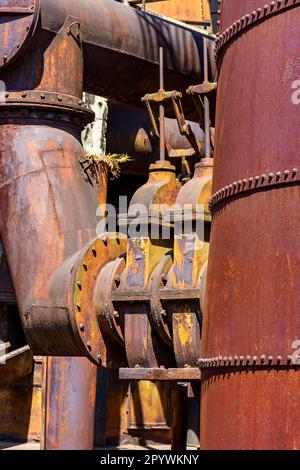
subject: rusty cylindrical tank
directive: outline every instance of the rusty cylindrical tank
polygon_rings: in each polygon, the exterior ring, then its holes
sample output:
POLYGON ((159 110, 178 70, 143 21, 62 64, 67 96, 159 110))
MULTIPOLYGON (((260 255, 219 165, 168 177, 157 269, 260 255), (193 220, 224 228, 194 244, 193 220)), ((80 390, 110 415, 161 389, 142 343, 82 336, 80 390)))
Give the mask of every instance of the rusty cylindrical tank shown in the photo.
POLYGON ((214 195, 211 202, 213 218, 208 275, 206 311, 203 330, 202 358, 201 445, 202 449, 300 449, 300 400, 299 395, 300 373, 295 356, 300 329, 300 286, 299 206, 300 200, 298 154, 300 142, 299 106, 293 104, 294 81, 299 77, 300 38, 299 34, 300 2, 293 0, 271 2, 267 5, 261 0, 230 1, 223 0, 221 4, 221 30, 226 32, 218 39, 219 69, 217 120, 217 140, 214 179, 214 195))

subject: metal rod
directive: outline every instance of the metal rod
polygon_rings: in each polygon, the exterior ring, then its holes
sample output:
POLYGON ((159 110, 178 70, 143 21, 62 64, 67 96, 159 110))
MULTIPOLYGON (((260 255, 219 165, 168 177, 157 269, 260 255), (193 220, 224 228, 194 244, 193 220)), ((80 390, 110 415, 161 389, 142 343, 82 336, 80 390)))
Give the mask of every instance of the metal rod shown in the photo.
MULTIPOLYGON (((205 124, 205 155, 206 159, 211 157, 211 152, 210 129, 210 104, 207 95, 204 95, 204 102, 205 124)), ((204 71, 204 81, 208 83, 208 42, 206 38, 203 39, 204 71)))
MULTIPOLYGON (((166 158, 165 153, 165 113, 164 104, 160 104, 159 108, 160 130, 160 160, 164 162, 166 158)), ((163 47, 160 47, 159 52, 159 66, 160 70, 159 72, 160 84, 160 91, 163 92, 164 90, 164 52, 163 47)))

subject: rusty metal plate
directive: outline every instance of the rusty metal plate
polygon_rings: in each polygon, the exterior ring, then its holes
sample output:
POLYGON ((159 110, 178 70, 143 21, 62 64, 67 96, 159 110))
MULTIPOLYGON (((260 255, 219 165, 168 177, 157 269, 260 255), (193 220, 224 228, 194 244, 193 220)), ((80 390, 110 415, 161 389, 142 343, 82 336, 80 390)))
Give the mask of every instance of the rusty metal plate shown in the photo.
POLYGON ((235 35, 256 24, 267 19, 271 16, 278 14, 296 6, 300 4, 299 0, 279 0, 266 2, 262 0, 246 0, 233 2, 228 0, 221 0, 220 10, 221 14, 220 21, 220 29, 223 33, 219 38, 219 43, 223 41, 227 41, 235 35))
POLYGON ((94 431, 95 413, 97 368, 85 358, 79 357, 73 358, 67 357, 63 358, 53 357, 49 357, 46 361, 44 373, 45 381, 44 414, 43 447, 47 450, 92 450, 94 446, 94 431))
POLYGON ((226 371, 218 376, 213 373, 202 374, 201 395, 201 449, 226 450, 239 450, 243 449, 256 450, 299 450, 299 439, 300 401, 298 392, 300 382, 300 371, 291 372, 285 369, 281 371, 273 370, 267 370, 257 373, 247 371, 237 372, 226 371))
POLYGON ((0 68, 6 66, 18 57, 21 52, 28 43, 34 31, 37 22, 39 10, 39 0, 0 0, 0 35, 1 39, 0 46, 0 68))
MULTIPOLYGON (((300 193, 297 169, 297 154, 300 143, 299 135, 299 107, 292 102, 293 82, 299 78, 300 43, 299 34, 300 9, 297 2, 286 1, 266 4, 266 12, 279 6, 286 9, 257 22, 223 46, 223 53, 219 72, 216 135, 216 148, 213 189, 215 194, 207 285, 207 297, 202 340, 202 357, 204 364, 202 371, 202 422, 201 449, 300 449, 299 416, 299 398, 295 392, 299 384, 299 367, 294 366, 292 356, 296 353, 295 342, 299 340, 300 322, 299 316, 300 300, 298 287, 300 283, 299 214, 300 193)), ((221 21, 223 28, 239 15, 264 6, 262 1, 231 2, 227 0, 222 2, 221 21)))

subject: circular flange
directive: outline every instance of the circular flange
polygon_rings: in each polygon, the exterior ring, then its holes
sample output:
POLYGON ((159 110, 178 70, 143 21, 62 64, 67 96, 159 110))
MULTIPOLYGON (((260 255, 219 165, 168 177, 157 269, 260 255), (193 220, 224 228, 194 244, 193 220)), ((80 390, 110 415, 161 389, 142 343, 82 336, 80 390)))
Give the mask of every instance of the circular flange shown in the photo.
POLYGON ((23 117, 30 117, 29 114, 34 114, 40 111, 52 112, 51 118, 53 119, 57 116, 62 118, 64 114, 80 117, 80 122, 86 125, 94 120, 94 112, 80 99, 73 96, 60 93, 37 90, 25 90, 21 92, 10 92, 6 91, 0 94, 0 110, 1 116, 11 115, 12 110, 17 110, 25 115, 23 117))
POLYGON ((76 267, 73 272, 73 327, 81 339, 85 355, 96 364, 106 366, 106 357, 107 347, 101 330, 99 324, 94 304, 94 295, 97 277, 106 264, 119 258, 122 254, 126 253, 127 240, 124 238, 120 238, 118 234, 106 234, 99 237, 88 244, 81 253, 80 259, 76 267))
POLYGON ((13 62, 23 51, 32 37, 36 27, 39 15, 39 0, 0 0, 0 35, 1 39, 0 46, 0 68, 5 67, 13 62))
POLYGON ((106 334, 124 347, 124 337, 123 333, 124 329, 124 316, 115 310, 112 300, 112 292, 116 290, 119 286, 121 281, 121 276, 125 269, 126 265, 125 257, 117 258, 116 260, 106 264, 101 271, 97 279, 94 292, 94 302, 96 314, 103 334, 106 334))

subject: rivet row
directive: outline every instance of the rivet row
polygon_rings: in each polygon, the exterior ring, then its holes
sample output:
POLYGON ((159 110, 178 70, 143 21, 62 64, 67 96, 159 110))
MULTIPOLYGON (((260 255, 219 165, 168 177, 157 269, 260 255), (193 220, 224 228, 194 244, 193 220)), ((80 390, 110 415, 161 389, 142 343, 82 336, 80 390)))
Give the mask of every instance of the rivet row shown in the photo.
POLYGON ((215 206, 221 202, 233 196, 242 194, 242 193, 255 191, 261 188, 265 188, 272 187, 277 185, 286 184, 292 183, 298 181, 297 174, 298 176, 298 168, 292 168, 291 170, 279 171, 275 173, 271 172, 267 174, 258 175, 254 177, 250 177, 245 179, 238 180, 214 193, 210 200, 209 207, 211 212, 215 206))
POLYGON ((230 26, 221 34, 219 34, 216 43, 216 47, 215 51, 217 55, 223 47, 231 40, 237 35, 242 32, 246 29, 263 20, 281 11, 285 11, 290 8, 300 5, 300 0, 277 0, 265 5, 261 8, 258 8, 250 13, 245 15, 236 21, 230 26))
POLYGON ((232 367, 240 367, 263 366, 284 366, 289 365, 296 366, 300 366, 300 355, 297 361, 293 363, 293 359, 291 355, 286 356, 285 361, 282 355, 279 355, 274 357, 270 355, 262 355, 258 356, 244 355, 239 356, 220 356, 209 358, 200 358, 197 362, 198 366, 203 369, 209 368, 232 367))

